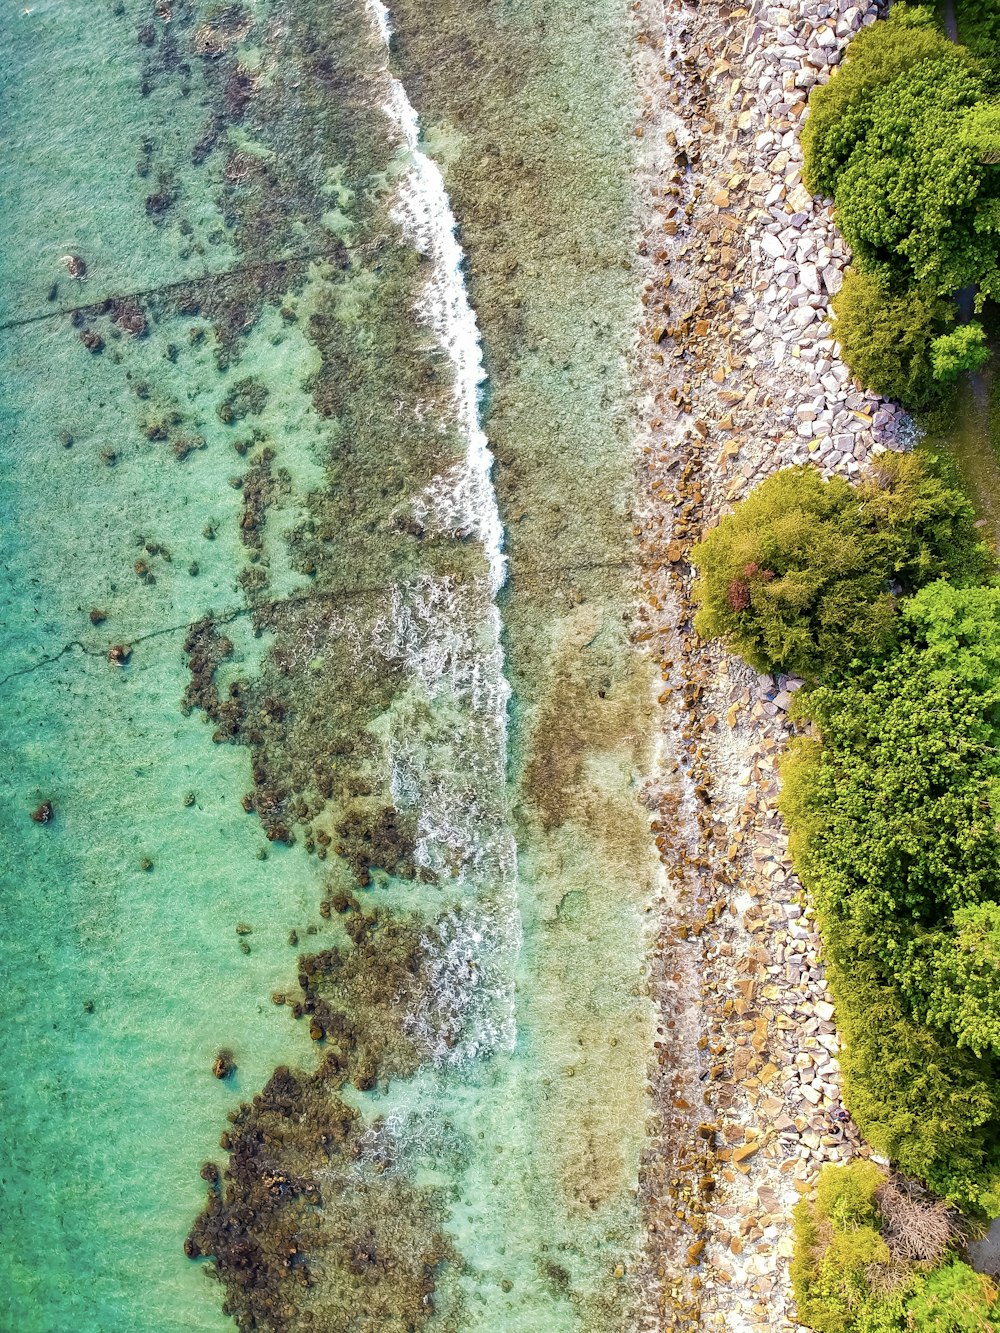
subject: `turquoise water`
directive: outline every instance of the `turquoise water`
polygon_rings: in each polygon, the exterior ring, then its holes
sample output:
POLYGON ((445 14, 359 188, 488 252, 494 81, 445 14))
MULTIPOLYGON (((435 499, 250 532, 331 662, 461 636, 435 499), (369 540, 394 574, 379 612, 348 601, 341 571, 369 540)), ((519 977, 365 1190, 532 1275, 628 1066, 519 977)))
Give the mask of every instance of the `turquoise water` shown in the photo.
POLYGON ((312 1288, 261 1261, 278 1296, 267 1326, 345 1328, 367 1307, 374 1327, 429 1326, 507 1330, 626 1328, 639 1219, 634 1195, 645 1108, 644 912, 653 864, 635 791, 644 760, 649 679, 627 645, 629 444, 624 359, 632 313, 624 15, 610 2, 581 27, 568 4, 541 11, 399 7, 391 51, 365 6, 88 5, 60 2, 4 10, 5 188, 0 208, 2 665, 4 829, 0 1325, 21 1331, 225 1329, 263 1309, 181 1249, 207 1198, 201 1163, 228 1164, 218 1137, 282 1064, 310 1071, 338 1048, 343 1069, 303 1095, 307 1119, 345 1103, 361 1111, 350 1163, 309 1142, 273 1151, 323 1187, 323 1208, 295 1201, 260 1223, 266 1255, 294 1221, 307 1238, 312 1288), (360 934, 351 975, 330 962, 329 1004, 342 997, 352 1034, 315 1041, 273 993, 297 997, 298 956, 348 949, 337 894, 392 914, 414 949, 397 1001, 379 993, 386 958, 360 934), (363 1257, 382 1239, 399 1254, 435 1253, 429 1300, 414 1298, 411 1277, 363 1257), (197 672, 189 627, 207 618, 231 643, 213 675, 197 672), (491 486, 475 415, 479 333, 488 374, 483 424, 496 458, 491 486), (468 78, 500 42, 504 78, 468 78), (467 250, 461 272, 450 261, 448 207, 467 250), (504 524, 508 581, 499 589, 498 521, 504 524), (224 1081, 211 1068, 223 1048, 237 1067, 224 1081), (419 147, 407 142, 413 110, 426 131, 419 147), (63 257, 84 259, 85 281, 70 277, 63 257), (51 822, 29 818, 47 800, 51 822))

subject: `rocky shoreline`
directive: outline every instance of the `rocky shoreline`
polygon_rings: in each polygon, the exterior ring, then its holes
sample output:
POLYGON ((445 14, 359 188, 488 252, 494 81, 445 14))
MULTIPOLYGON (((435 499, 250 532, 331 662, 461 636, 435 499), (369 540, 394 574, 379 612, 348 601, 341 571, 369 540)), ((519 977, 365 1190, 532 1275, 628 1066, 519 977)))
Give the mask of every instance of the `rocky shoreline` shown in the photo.
POLYGON ((647 1221, 639 1328, 723 1328, 749 1333, 797 1328, 787 1274, 791 1206, 813 1186, 820 1164, 868 1153, 840 1104, 837 1037, 813 924, 788 858, 786 833, 777 810, 776 763, 792 730, 786 714, 798 680, 763 678, 693 635, 689 551, 705 529, 771 471, 804 461, 852 477, 883 449, 907 447, 913 428, 897 407, 860 389, 839 357, 828 324, 830 298, 839 290, 850 256, 835 230, 830 203, 811 199, 803 184, 799 132, 811 87, 827 79, 856 30, 876 20, 883 7, 842 0, 801 0, 789 6, 641 1, 635 9, 643 110, 636 132, 645 151, 645 223, 638 253, 645 270, 644 314, 633 370, 643 391, 642 536, 645 599, 638 636, 661 663, 659 765, 645 793, 664 870, 653 971, 659 1026, 652 1077, 654 1112, 640 1183, 647 1221))

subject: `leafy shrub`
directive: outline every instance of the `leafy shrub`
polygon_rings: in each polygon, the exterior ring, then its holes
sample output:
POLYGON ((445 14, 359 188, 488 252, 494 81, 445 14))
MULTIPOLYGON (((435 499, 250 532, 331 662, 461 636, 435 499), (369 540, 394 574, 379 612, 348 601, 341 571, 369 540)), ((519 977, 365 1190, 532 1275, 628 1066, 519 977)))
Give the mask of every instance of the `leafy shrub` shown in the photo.
MULTIPOLYGON (((805 1322, 820 1333, 846 1333, 854 1327, 854 1313, 871 1295, 866 1270, 873 1265, 888 1266, 891 1258, 888 1247, 873 1225, 867 1224, 853 1226, 839 1224, 824 1213, 821 1206, 802 1200, 794 1209, 795 1252, 791 1266, 791 1277, 800 1321, 805 1322)), ((824 1168, 820 1181, 828 1181, 833 1173, 824 1168)), ((849 1178, 853 1167, 844 1172, 849 1178)))
MULTIPOLYGON (((793 742, 782 768, 781 809, 790 828, 792 859, 816 907, 841 1031, 845 1102, 870 1143, 957 1207, 986 1217, 1000 1213, 1000 593, 992 557, 977 536, 968 502, 918 455, 884 455, 867 481, 854 486, 801 467, 771 476, 695 547, 700 633, 721 635, 761 669, 797 669, 814 682, 797 696, 797 716, 816 725, 793 742)), ((941 1211, 909 1201, 907 1218, 883 1216, 870 1181, 863 1174, 822 1184, 815 1204, 797 1211, 796 1286, 802 1317, 823 1333, 888 1333, 922 1327, 968 1329, 1000 1314, 987 1288, 955 1266, 934 1282, 911 1266, 940 1260, 941 1211)))
POLYGON ((859 1160, 844 1166, 825 1165, 820 1172, 815 1201, 801 1201, 794 1210, 795 1248, 790 1272, 799 1318, 820 1333, 962 1333, 994 1333, 999 1310, 995 1285, 952 1256, 939 1254, 932 1264, 915 1264, 899 1257, 886 1240, 891 1220, 882 1214, 880 1204, 896 1186, 872 1163, 859 1160), (859 1205, 853 1212, 837 1207, 846 1195, 859 1205))
POLYGON ((1000 678, 1000 588, 994 585, 969 585, 956 587, 941 578, 922 588, 919 596, 908 599, 902 604, 901 611, 908 640, 919 645, 929 670, 941 681, 954 676, 980 691, 990 691, 1000 678))
POLYGON ((935 379, 945 383, 953 381, 962 373, 979 371, 985 364, 990 355, 983 326, 976 322, 971 322, 935 339, 931 346, 930 355, 932 372, 935 379))
POLYGON ((845 275, 844 284, 831 304, 836 318, 833 329, 844 360, 854 376, 870 390, 914 410, 931 403, 938 386, 934 383, 931 350, 935 340, 945 331, 951 307, 939 299, 926 299, 914 290, 893 297, 888 279, 853 269, 845 275))
POLYGON ((840 477, 825 482, 814 468, 798 467, 773 474, 695 547, 692 557, 701 574, 696 594, 702 604, 695 625, 704 637, 724 636, 748 662, 763 671, 784 670, 810 675, 826 673, 851 653, 879 654, 893 643, 896 613, 884 564, 877 559, 877 544, 865 528, 857 492, 840 477))
POLYGON ((860 1159, 847 1170, 823 1170, 818 1181, 815 1206, 819 1216, 829 1221, 838 1229, 877 1226, 879 1217, 876 1195, 886 1176, 875 1164, 860 1159))
POLYGON ((907 1305, 911 1328, 931 1333, 996 1333, 996 1322, 1000 1315, 995 1284, 987 1277, 972 1270, 968 1265, 956 1260, 930 1273, 919 1285, 916 1293, 907 1305))
MULTIPOLYGON (((886 453, 873 461, 869 479, 856 487, 862 501, 865 522, 885 547, 887 561, 893 578, 906 594, 945 577, 964 588, 990 578, 995 568, 994 557, 975 527, 975 512, 963 492, 946 477, 943 462, 917 453, 886 453)), ((912 602, 903 602, 903 608, 912 608, 912 602)))
POLYGON ((936 659, 907 643, 888 662, 849 681, 814 691, 803 705, 822 730, 822 750, 810 765, 806 784, 795 772, 796 745, 783 769, 787 779, 781 805, 793 828, 793 851, 818 907, 828 916, 848 918, 863 932, 874 933, 873 948, 898 948, 917 923, 931 928, 961 906, 1000 897, 1000 809, 998 737, 992 718, 1000 699, 1000 688, 982 689, 938 668, 936 659))
POLYGON ((948 296, 969 284, 979 284, 986 294, 1000 294, 997 235, 1000 231, 1000 171, 982 158, 973 138, 965 133, 970 115, 988 98, 983 68, 969 52, 950 43, 935 25, 931 10, 896 6, 888 19, 861 31, 849 47, 841 68, 812 95, 810 116, 802 133, 806 182, 813 191, 834 197, 839 226, 852 248, 859 268, 888 276, 899 294, 916 284, 931 297, 948 296))
POLYGON ((904 970, 905 994, 916 1017, 933 1026, 950 1028, 959 1044, 981 1055, 985 1050, 1000 1057, 1000 904, 988 902, 957 909, 946 930, 918 931, 908 948, 904 970))
POLYGON ((852 659, 878 657, 894 647, 899 609, 890 589, 894 581, 909 589, 948 572, 963 578, 978 574, 987 560, 972 525, 971 510, 961 494, 928 473, 917 455, 884 455, 870 481, 854 487, 840 477, 825 481, 815 469, 800 466, 771 475, 695 547, 692 557, 700 575, 694 592, 700 604, 695 626, 705 638, 722 637, 752 665, 763 671, 790 671, 815 679, 848 667, 852 659))
POLYGON ((856 143, 858 130, 865 128, 865 106, 874 90, 893 85, 921 63, 956 59, 956 48, 938 31, 928 10, 896 4, 889 19, 859 30, 847 49, 845 58, 828 83, 815 88, 810 98, 809 117, 802 131, 802 142, 805 161, 805 183, 812 192, 833 197, 839 177, 856 143))

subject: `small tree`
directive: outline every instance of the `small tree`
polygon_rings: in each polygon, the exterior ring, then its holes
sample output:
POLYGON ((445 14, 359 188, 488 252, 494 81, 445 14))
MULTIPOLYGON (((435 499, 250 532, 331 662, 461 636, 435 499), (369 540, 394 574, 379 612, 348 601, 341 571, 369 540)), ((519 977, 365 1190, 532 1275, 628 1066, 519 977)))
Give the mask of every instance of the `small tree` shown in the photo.
POLYGON ((914 410, 928 405, 939 391, 930 358, 933 342, 946 328, 951 309, 946 301, 926 298, 915 291, 893 296, 887 278, 852 269, 847 273, 842 287, 832 303, 836 319, 833 327, 843 358, 854 376, 870 390, 914 410))
POLYGON ((952 382, 965 372, 976 372, 983 367, 990 355, 983 326, 976 321, 957 328, 948 334, 937 337, 931 345, 930 354, 931 366, 935 380, 945 383, 952 382))
POLYGON ((692 557, 700 575, 694 592, 701 605, 694 625, 705 638, 720 637, 760 671, 790 671, 815 679, 847 667, 854 658, 876 658, 892 647, 896 637, 897 603, 890 586, 898 582, 908 590, 950 573, 979 575, 984 567, 984 551, 972 526, 971 511, 963 496, 927 472, 917 455, 887 454, 880 460, 870 481, 854 487, 839 476, 826 481, 809 466, 787 469, 770 476, 695 547, 692 557))
POLYGON ((700 574, 695 594, 702 604, 695 625, 704 638, 722 637, 751 664, 761 671, 793 671, 810 677, 824 674, 855 653, 877 654, 886 650, 894 639, 895 609, 885 569, 866 533, 857 494, 843 478, 824 481, 815 469, 800 466, 771 475, 694 549, 693 558, 700 574))

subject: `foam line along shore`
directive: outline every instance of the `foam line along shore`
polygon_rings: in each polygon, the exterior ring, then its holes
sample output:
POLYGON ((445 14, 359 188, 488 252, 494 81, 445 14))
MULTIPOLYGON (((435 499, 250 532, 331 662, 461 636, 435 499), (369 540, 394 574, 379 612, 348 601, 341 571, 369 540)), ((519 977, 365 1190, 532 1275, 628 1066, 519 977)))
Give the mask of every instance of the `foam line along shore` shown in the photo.
POLYGON ((20 872, 4 902, 19 1023, 4 1030, 7 1106, 17 1144, 4 1301, 20 1329, 335 1325, 362 1302, 373 1327, 624 1328, 640 1236, 635 1184, 646 1100, 645 914, 652 872, 636 781, 646 762, 649 674, 630 641, 632 437, 624 359, 637 299, 625 238, 632 217, 625 15, 615 3, 595 6, 588 25, 568 3, 542 16, 445 6, 431 17, 399 5, 390 47, 384 12, 359 5, 211 7, 130 1, 95 17, 70 4, 9 14, 16 180, 4 212, 5 262, 4 609, 12 646, 8 693, 7 830, 20 872), (467 75, 495 67, 499 35, 508 63, 502 80, 467 75), (551 133, 569 105, 573 136, 551 133))

